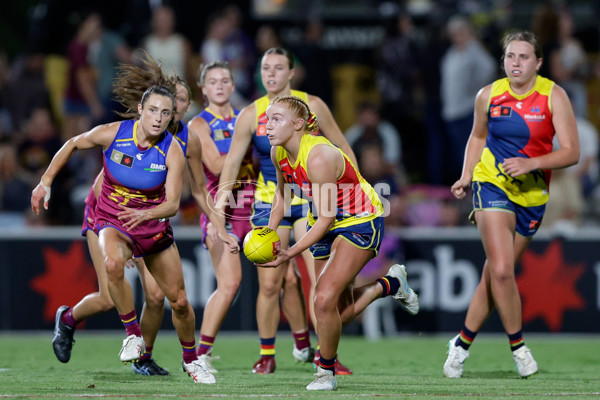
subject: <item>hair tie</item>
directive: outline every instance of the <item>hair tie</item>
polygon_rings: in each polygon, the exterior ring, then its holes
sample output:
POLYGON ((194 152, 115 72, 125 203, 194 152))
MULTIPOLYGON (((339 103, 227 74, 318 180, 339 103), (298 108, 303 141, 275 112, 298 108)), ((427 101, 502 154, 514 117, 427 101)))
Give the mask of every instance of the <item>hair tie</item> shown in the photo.
POLYGON ((311 131, 315 126, 317 122, 317 117, 315 113, 314 112, 310 112, 310 115, 306 122, 308 130, 311 131))

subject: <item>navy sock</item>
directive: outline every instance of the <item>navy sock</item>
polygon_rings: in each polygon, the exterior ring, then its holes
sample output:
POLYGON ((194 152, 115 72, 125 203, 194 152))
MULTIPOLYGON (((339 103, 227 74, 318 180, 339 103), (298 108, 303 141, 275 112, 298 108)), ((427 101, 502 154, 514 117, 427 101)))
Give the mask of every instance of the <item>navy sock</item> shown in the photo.
POLYGON ((463 328, 460 333, 455 343, 456 346, 459 346, 466 350, 468 350, 470 346, 474 340, 477 334, 477 332, 473 332, 469 330, 466 326, 463 326, 463 328))
POLYGON ((508 334, 508 336, 511 348, 511 351, 515 352, 514 351, 524 346, 524 340, 522 330, 521 330, 516 333, 512 334, 508 334))
POLYGON ((331 359, 326 359, 321 355, 319 359, 319 366, 323 369, 332 371, 335 376, 335 363, 337 356, 335 356, 331 359))
POLYGON ((400 286, 400 282, 397 278, 389 276, 385 276, 376 280, 382 287, 383 291, 382 296, 383 297, 396 294, 400 286))

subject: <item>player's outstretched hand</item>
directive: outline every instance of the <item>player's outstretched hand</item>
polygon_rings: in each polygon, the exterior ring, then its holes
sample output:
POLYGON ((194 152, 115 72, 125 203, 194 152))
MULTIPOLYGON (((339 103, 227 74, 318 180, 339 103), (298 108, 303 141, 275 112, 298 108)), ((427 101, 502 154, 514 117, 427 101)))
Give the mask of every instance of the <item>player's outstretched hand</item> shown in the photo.
POLYGON ((39 215, 40 209, 40 202, 43 198, 44 202, 43 205, 46 210, 48 209, 49 200, 51 196, 51 190, 49 186, 46 186, 40 181, 33 191, 32 190, 31 203, 32 211, 39 215))
POLYGON ((277 243, 276 246, 276 252, 277 256, 274 260, 267 263, 260 264, 256 263, 255 262, 255 266, 263 268, 276 268, 276 267, 292 258, 289 252, 289 249, 281 249, 280 244, 281 243, 277 243))

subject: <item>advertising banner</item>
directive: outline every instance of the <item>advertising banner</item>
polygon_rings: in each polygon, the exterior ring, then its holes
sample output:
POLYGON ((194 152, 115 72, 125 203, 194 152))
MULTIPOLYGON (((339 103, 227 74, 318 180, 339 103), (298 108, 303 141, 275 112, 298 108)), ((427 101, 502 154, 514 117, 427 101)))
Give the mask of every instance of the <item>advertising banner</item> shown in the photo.
MULTIPOLYGON (((387 299, 371 305, 372 310, 381 313, 375 320, 372 313, 365 313, 365 318, 398 331, 427 332, 458 331, 461 327, 472 295, 479 281, 485 260, 485 255, 476 229, 439 229, 387 231, 380 257, 366 266, 357 279, 358 285, 384 274, 392 263, 400 262, 407 266, 409 283, 420 295, 421 312, 413 318, 387 299)), ((85 239, 80 236, 78 228, 57 228, 31 229, 15 232, 0 231, 0 330, 31 330, 52 328, 56 309, 63 304, 73 306, 84 296, 98 290, 95 271, 89 255, 85 239)), ((600 266, 598 246, 600 231, 587 231, 580 234, 557 236, 539 234, 525 253, 516 269, 516 279, 521 296, 524 330, 528 332, 600 332, 600 266)), ((208 253, 200 244, 200 229, 176 226, 176 239, 181 258, 188 297, 200 320, 203 309, 216 284, 208 253)), ((258 286, 255 268, 243 255, 243 282, 238 296, 223 325, 223 330, 256 331, 255 305, 258 286)), ((84 323, 87 329, 122 329, 116 310, 93 317, 84 323)), ((125 272, 133 287, 138 313, 143 303, 143 294, 135 268, 127 268, 125 272)), ((484 331, 504 331, 496 312, 484 325, 484 331)), ((171 329, 171 318, 164 318, 163 327, 171 329)), ((300 274, 306 277, 304 263, 299 259, 300 274)), ((304 282, 305 296, 308 297, 308 284, 304 282)))

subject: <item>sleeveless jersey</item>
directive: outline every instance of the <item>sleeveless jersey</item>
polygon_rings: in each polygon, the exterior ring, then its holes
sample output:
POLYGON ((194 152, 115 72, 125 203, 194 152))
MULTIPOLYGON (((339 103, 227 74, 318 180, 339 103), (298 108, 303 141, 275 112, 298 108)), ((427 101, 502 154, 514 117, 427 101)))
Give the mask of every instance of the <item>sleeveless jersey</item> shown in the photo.
POLYGON ((511 201, 525 207, 539 206, 547 203, 551 170, 536 170, 521 176, 511 177, 503 171, 502 164, 506 158, 519 157, 531 158, 547 154, 552 151, 552 142, 555 132, 552 123, 551 94, 555 82, 537 75, 534 87, 528 92, 522 95, 515 94, 510 87, 508 78, 497 80, 492 85, 488 108, 488 135, 480 160, 475 167, 472 180, 491 183, 503 190, 511 201))
MULTIPOLYGON (((164 184, 167 176, 166 157, 173 139, 172 135, 165 131, 154 144, 147 148, 141 148, 137 141, 137 133, 138 121, 128 120, 122 122, 112 143, 104 152, 104 178, 97 206, 98 211, 114 217, 121 211, 119 204, 132 208, 145 209, 152 208, 164 202, 165 198, 164 184)), ((133 234, 141 234, 160 225, 158 220, 144 221, 144 223, 130 231, 133 234)))
MULTIPOLYGON (((210 128, 210 135, 221 155, 228 154, 234 133, 234 127, 240 111, 232 108, 231 114, 226 118, 216 114, 207 107, 202 112, 196 115, 196 117, 201 117, 207 122, 210 128)), ((234 191, 246 187, 256 179, 252 159, 252 148, 249 148, 241 164, 237 178, 238 184, 234 187, 234 191)), ((219 181, 219 177, 214 175, 204 164, 204 169, 207 181, 207 187, 210 193, 215 197, 219 181)))
MULTIPOLYGON (((303 134, 301 141, 298 156, 293 165, 288 158, 286 150, 279 145, 276 150, 276 158, 287 184, 294 184, 295 195, 312 201, 313 184, 309 181, 307 173, 307 160, 310 152, 316 145, 328 145, 338 150, 344 159, 344 170, 337 180, 337 203, 336 220, 330 230, 365 223, 382 215, 384 210, 380 198, 369 183, 363 178, 343 151, 333 144, 326 138, 322 136, 313 136, 309 134, 303 134)), ((314 225, 316 219, 312 214, 311 206, 309 207, 308 218, 310 226, 314 225)))
POLYGON ((173 136, 179 143, 183 151, 184 156, 188 157, 187 156, 188 137, 189 135, 188 130, 188 126, 182 122, 180 121, 179 121, 176 128, 175 127, 175 132, 171 132, 173 136))
MULTIPOLYGON (((256 130, 253 139, 253 143, 258 155, 260 162, 260 168, 255 195, 255 199, 265 203, 272 204, 277 183, 276 170, 270 157, 271 145, 266 135, 266 127, 268 120, 266 114, 266 110, 270 103, 270 99, 265 95, 255 101, 256 113, 256 130)), ((301 98, 308 104, 308 94, 300 91, 292 90, 291 95, 301 98)), ((306 202, 297 196, 292 199, 292 205, 298 205, 306 202)))

